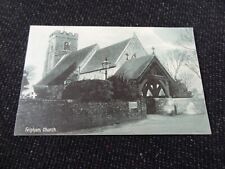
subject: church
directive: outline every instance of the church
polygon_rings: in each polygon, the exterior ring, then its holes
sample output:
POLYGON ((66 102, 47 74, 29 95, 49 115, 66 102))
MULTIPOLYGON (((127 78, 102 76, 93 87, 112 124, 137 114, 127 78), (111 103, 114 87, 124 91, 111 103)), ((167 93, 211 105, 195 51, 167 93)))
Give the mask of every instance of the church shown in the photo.
POLYGON ((54 31, 49 37, 49 46, 48 46, 42 79, 34 86, 35 90, 39 91, 44 88, 52 93, 57 98, 62 97, 58 93, 64 89, 66 85, 74 81, 93 79, 100 79, 105 80, 112 76, 116 76, 124 78, 128 80, 135 80, 138 84, 138 89, 141 95, 146 96, 150 95, 156 97, 163 93, 165 97, 171 97, 175 94, 170 89, 175 87, 175 81, 166 70, 157 58, 154 51, 150 54, 147 53, 142 44, 135 33, 134 33, 132 37, 106 47, 102 48, 97 44, 94 44, 78 50, 78 34, 69 33, 64 31, 54 31))

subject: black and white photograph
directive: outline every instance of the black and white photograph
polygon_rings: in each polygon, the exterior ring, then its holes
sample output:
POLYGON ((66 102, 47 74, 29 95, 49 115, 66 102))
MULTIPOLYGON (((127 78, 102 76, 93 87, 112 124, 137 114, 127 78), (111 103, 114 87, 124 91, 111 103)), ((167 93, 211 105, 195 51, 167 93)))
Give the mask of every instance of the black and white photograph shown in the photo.
POLYGON ((205 100, 194 35, 194 29, 190 27, 132 27, 86 26, 40 26, 34 25, 30 28, 25 62, 15 126, 14 135, 138 135, 150 135, 199 134, 211 134, 211 132, 205 100))

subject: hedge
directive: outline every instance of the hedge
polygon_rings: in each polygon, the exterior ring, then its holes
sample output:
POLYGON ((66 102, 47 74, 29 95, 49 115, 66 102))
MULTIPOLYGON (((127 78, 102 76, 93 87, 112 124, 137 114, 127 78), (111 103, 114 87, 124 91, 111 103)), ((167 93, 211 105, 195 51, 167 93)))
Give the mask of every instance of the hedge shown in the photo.
POLYGON ((112 86, 110 81, 104 80, 84 80, 80 81, 76 81, 71 83, 67 86, 63 92, 62 97, 62 99, 71 99, 83 102, 88 102, 93 101, 97 102, 99 101, 106 102, 112 100, 113 96, 113 91, 112 86))

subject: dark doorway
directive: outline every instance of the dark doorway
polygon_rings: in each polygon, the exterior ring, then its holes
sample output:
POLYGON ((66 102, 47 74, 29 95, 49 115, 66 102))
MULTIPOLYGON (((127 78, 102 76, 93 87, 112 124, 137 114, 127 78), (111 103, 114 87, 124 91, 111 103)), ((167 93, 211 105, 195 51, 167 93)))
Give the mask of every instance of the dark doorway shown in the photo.
POLYGON ((152 97, 146 97, 145 100, 146 102, 147 114, 156 114, 156 103, 154 98, 152 97))

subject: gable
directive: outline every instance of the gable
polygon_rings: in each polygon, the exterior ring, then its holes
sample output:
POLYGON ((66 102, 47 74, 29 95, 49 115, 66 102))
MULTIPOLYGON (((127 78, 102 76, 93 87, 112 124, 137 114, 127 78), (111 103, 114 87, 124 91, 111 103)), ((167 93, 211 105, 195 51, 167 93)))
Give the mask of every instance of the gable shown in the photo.
POLYGON ((126 60, 136 59, 134 58, 139 58, 139 57, 148 55, 148 54, 145 50, 138 38, 137 38, 135 34, 125 49, 121 54, 117 60, 115 64, 116 64, 117 68, 117 70, 126 62, 128 61, 126 60))
POLYGON ((149 55, 141 57, 134 59, 132 59, 124 63, 121 67, 115 74, 115 76, 125 79, 130 80, 136 80, 141 81, 148 72, 155 69, 157 72, 166 77, 169 81, 174 82, 173 78, 172 78, 160 62, 155 55, 149 55), (152 69, 153 67, 154 69, 152 69), (155 68, 154 67, 155 65, 155 68))
POLYGON ((146 55, 148 56, 143 56, 138 58, 129 60, 124 63, 118 70, 115 74, 115 76, 116 76, 129 80, 134 79, 138 79, 139 77, 146 68, 150 63, 152 61, 153 57, 152 55, 146 55))
POLYGON ((146 74, 148 74, 148 72, 150 72, 156 75, 160 75, 166 77, 171 83, 175 83, 175 81, 167 71, 163 65, 161 63, 156 56, 154 56, 151 62, 142 73, 138 78, 139 81, 143 79, 146 74))

